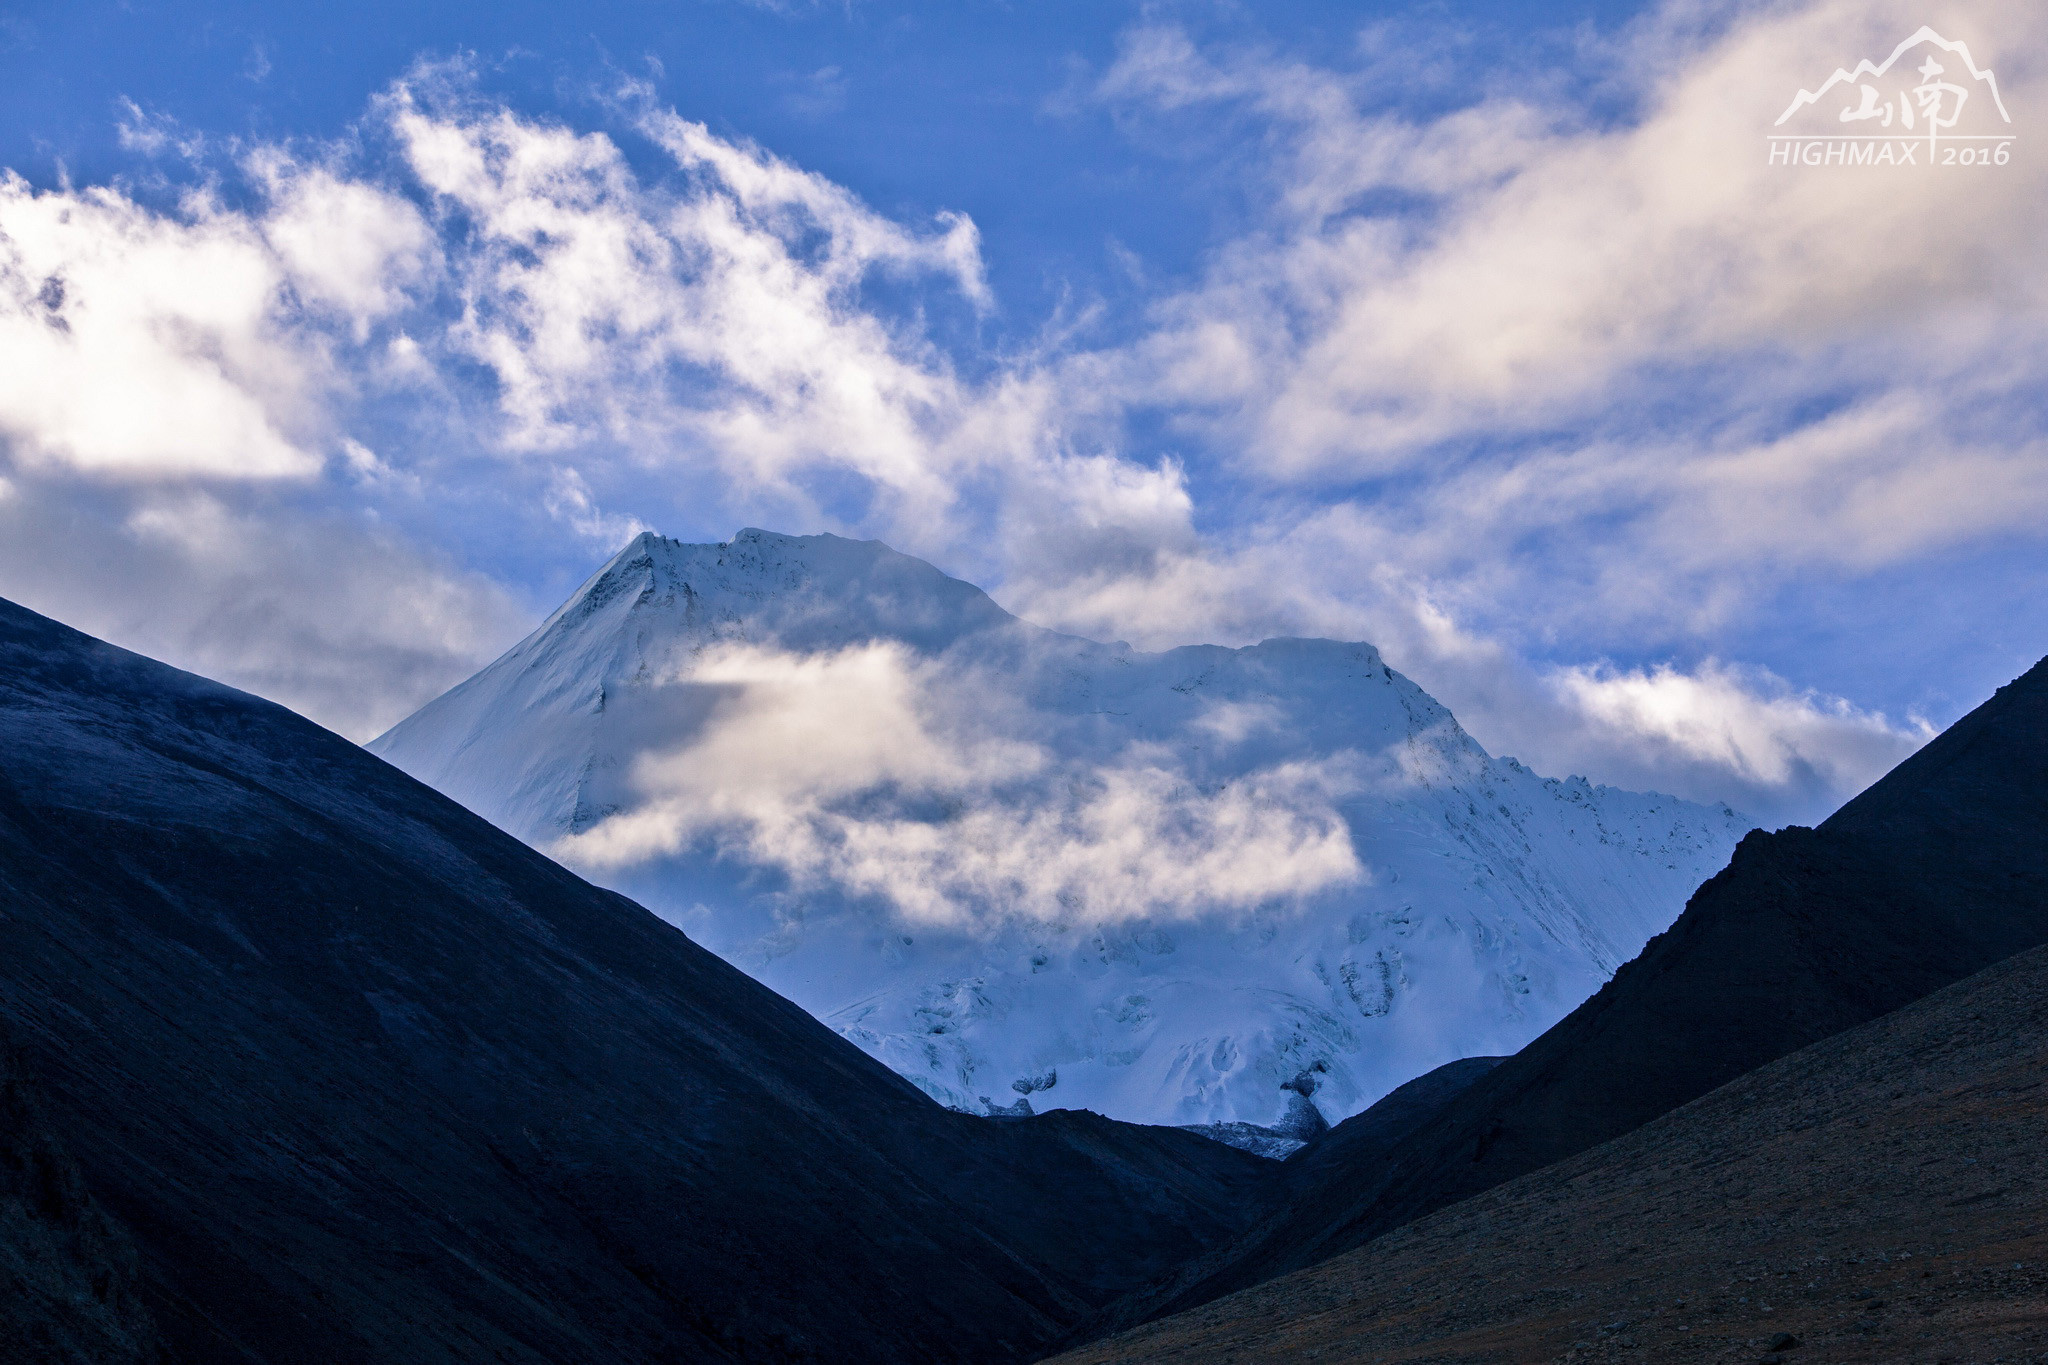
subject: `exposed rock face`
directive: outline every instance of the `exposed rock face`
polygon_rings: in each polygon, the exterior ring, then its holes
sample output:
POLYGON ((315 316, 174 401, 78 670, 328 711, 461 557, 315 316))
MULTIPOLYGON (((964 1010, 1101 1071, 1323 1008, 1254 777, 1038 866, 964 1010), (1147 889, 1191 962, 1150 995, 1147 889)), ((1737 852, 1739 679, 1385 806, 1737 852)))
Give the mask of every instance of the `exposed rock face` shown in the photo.
POLYGON ((358 1364, 1015 1361, 1041 1349, 1089 1310, 1241 1228, 1267 1162, 1185 1133, 1071 1114, 1000 1123, 949 1112, 811 1018, 624 898, 595 888, 390 766, 283 709, 100 643, 0 602, 0 1004, 79 1182, 31 1126, 6 1130, 0 1210, 30 1296, 76 1309, 57 1348, 97 1360, 148 1360, 143 1299, 174 1361, 358 1364), (126 1227, 138 1255, 131 1283, 115 1226, 126 1227))
POLYGON ((1117 1306, 1108 1321, 1125 1325, 1185 1308, 1351 1249, 1413 1219, 1614 1138, 1776 1058, 1879 1016, 2048 939, 2048 661, 2007 687, 1818 827, 1750 834, 1726 869, 1701 887, 1676 925, 1563 1022, 1479 1081, 1382 1160, 1334 1163, 1243 1239, 1180 1271, 1173 1281, 1117 1306))

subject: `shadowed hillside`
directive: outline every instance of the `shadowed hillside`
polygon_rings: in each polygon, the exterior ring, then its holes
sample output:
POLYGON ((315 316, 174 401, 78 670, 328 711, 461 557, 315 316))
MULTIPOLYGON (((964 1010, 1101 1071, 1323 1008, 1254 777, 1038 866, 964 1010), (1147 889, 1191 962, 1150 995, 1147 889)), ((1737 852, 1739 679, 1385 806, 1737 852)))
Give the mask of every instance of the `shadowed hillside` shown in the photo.
POLYGON ((1032 1355, 1095 1306, 1243 1227, 1249 1190, 1268 1163, 1189 1134, 1066 1115, 1004 1125, 945 1111, 863 1053, 622 897, 598 890, 384 763, 283 709, 107 646, 9 604, 0 604, 0 1003, 45 1118, 82 1180, 33 1134, 13 1134, 5 1199, 27 1178, 52 1190, 38 1229, 67 1256, 7 1304, 9 1323, 75 1324, 80 1275, 110 1361, 139 1297, 178 1361, 295 1362, 1002 1361, 1032 1355), (98 1267, 121 1268, 125 1239, 138 1257, 134 1282, 92 1283, 98 1267))
POLYGON ((1487 1365, 1780 1361, 1805 1365, 2048 1360, 2048 1181, 2039 1160, 2048 1113, 2048 947, 2023 954, 1900 1011, 1771 1063, 1621 1138, 1412 1223, 1345 1255, 1059 1358, 1058 1365, 1262 1365, 1266 1362, 1487 1365))

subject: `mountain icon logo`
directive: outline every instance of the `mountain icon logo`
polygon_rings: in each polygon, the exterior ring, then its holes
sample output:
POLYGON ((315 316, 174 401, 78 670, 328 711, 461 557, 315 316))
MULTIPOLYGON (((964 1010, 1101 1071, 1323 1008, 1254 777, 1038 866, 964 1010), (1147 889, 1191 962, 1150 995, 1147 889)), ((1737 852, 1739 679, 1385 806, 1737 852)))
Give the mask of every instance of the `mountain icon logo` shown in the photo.
POLYGON ((1880 63, 1865 58, 1851 68, 1838 68, 1816 90, 1800 89, 1776 120, 1768 142, 1770 164, 1790 166, 1920 166, 1987 167, 2008 165, 2017 138, 1994 71, 1979 65, 1964 42, 1948 39, 1924 25, 1880 63))

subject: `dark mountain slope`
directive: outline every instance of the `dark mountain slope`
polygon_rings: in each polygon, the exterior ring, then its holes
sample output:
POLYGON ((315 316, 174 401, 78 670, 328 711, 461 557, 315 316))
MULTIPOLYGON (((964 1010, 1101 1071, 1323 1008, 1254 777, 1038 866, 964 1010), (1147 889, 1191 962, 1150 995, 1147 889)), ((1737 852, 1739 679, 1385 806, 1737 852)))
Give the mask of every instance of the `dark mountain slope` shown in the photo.
POLYGON ((161 1344, 139 1293, 139 1260, 125 1230, 113 1222, 91 1196, 63 1144, 50 1129, 12 1043, 0 1031, 0 1365, 152 1365, 161 1360, 161 1344))
POLYGON ((594 888, 358 748, 278 707, 106 646, 9 604, 0 604, 0 1003, 49 1118, 95 1196, 139 1247, 142 1293, 178 1361, 272 1362, 996 1361, 1027 1355, 1109 1296, 1238 1230, 1264 1162, 1187 1134, 1064 1118, 999 1125, 944 1111, 853 1047, 625 899, 594 888))
POLYGON ((1315 1361, 1319 1365, 1516 1365, 1788 1361, 1788 1365, 1920 1365, 1934 1361, 2048 1362, 2048 1175, 2039 1158, 2048 1116, 2048 947, 2009 959, 1904 1009, 1770 1063, 1623 1137, 1409 1224, 1357 1250, 1060 1358, 1058 1365, 1193 1365, 1315 1361), (1800 1344, 1774 1351, 1783 1335, 1800 1344))
POLYGON ((1385 1161, 1402 1144, 1504 1061, 1504 1057, 1471 1057, 1445 1064, 1402 1085, 1365 1110, 1325 1132, 1289 1157, 1283 1168, 1281 1185, 1287 1197, 1318 1189, 1335 1174, 1385 1161))
POLYGON ((1764 1063, 1890 1011, 2048 938, 2048 661, 2008 686, 1820 826, 1748 835, 1725 870, 1700 887, 1678 922, 1573 1014, 1471 1087, 1384 1159, 1332 1165, 1239 1241, 1184 1267, 1170 1282, 1117 1304, 1097 1325, 1123 1326, 1178 1311, 1351 1249, 1405 1222, 1618 1136, 1764 1063))

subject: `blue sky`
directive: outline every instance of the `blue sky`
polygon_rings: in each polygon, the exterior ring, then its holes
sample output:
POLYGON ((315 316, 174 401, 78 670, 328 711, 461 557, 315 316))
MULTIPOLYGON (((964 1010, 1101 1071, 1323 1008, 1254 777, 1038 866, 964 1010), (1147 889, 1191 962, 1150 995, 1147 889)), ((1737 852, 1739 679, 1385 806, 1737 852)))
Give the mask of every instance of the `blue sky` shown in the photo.
POLYGON ((1767 818, 1812 818, 2048 650, 2040 167, 2027 151, 2043 19, 2022 4, 1664 3, 1654 5, 758 4, 714 0, 654 6, 12 4, 0 9, 0 166, 0 427, 0 594, 289 703, 360 738, 376 732, 510 643, 635 528, 716 540, 745 524, 880 537, 974 581, 1041 623, 1149 646, 1305 632, 1374 640, 1496 750, 1556 771, 1728 799, 1767 818), (2021 155, 1978 175, 1763 174, 1763 137, 1791 92, 1932 22, 1999 70, 2021 155))
MULTIPOLYGON (((1120 40, 1139 22, 1170 22, 1210 41, 1254 44, 1299 56, 1347 52, 1369 24, 1407 24, 1421 41, 1452 43, 1479 67, 1510 58, 1530 42, 1552 49, 1627 21, 1641 6, 1607 0, 1554 5, 1297 3, 1283 6, 1053 2, 761 4, 740 0, 582 7, 553 4, 374 4, 330 10, 264 5, 129 3, 11 4, 3 37, 10 81, 0 93, 0 161, 39 184, 101 181, 136 170, 116 131, 123 104, 131 101, 196 131, 255 139, 331 138, 363 117, 366 100, 422 58, 472 52, 488 70, 491 91, 519 108, 597 127, 607 123, 592 98, 619 72, 649 77, 677 110, 851 187, 884 213, 918 215, 946 207, 970 214, 981 229, 1007 323, 1027 330, 1075 288, 1115 291, 1125 279, 1104 249, 1112 237, 1164 276, 1185 275, 1247 219, 1242 178, 1208 162, 1215 151, 1137 135, 1075 95, 1116 59, 1120 40)), ((1228 161, 1256 158, 1255 141, 1233 147, 1217 128, 1228 161)))

